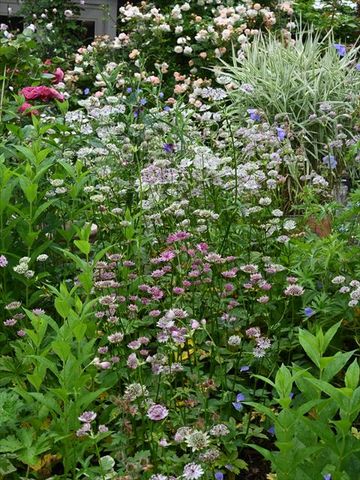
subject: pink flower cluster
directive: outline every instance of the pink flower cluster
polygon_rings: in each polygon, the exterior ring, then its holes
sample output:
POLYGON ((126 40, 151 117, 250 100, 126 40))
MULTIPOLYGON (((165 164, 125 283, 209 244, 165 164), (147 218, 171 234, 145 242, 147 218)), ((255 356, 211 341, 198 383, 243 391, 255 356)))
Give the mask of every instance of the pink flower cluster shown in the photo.
MULTIPOLYGON (((60 101, 64 101, 64 96, 55 89, 51 87, 43 86, 30 86, 23 88, 20 92, 20 94, 23 95, 26 101, 18 108, 19 112, 22 113, 26 112, 33 115, 38 115, 39 111, 34 109, 30 110, 33 106, 27 101, 32 100, 39 99, 42 101, 47 102, 53 99, 60 101)), ((56 78, 60 78, 59 74, 56 78)))

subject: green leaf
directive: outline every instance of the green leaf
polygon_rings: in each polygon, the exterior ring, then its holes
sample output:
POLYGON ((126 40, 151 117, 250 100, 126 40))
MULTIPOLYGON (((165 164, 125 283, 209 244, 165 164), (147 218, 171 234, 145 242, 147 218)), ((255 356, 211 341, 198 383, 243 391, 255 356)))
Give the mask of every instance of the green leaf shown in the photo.
POLYGON ((57 297, 54 302, 55 308, 58 313, 63 319, 67 318, 70 312, 71 308, 71 307, 67 300, 61 297, 57 297))
POLYGON ((11 462, 7 458, 1 457, 0 458, 0 475, 3 476, 7 475, 17 470, 11 462))
POLYGON ((91 243, 85 240, 75 240, 74 243, 81 252, 87 256, 90 253, 91 249, 91 243))
POLYGON ((359 377, 360 371, 358 361, 359 360, 355 359, 348 368, 345 374, 345 386, 350 389, 355 390, 359 384, 359 377))
POLYGON ((319 348, 316 337, 306 330, 302 329, 299 329, 299 341, 302 347, 306 353, 316 366, 320 369, 320 359, 321 355, 319 351, 319 348))
MULTIPOLYGON (((330 359, 327 366, 324 367, 322 378, 325 381, 329 381, 341 370, 351 357, 353 355, 354 351, 344 353, 342 352, 338 352, 332 357, 325 357, 326 358, 330 359)), ((324 361, 324 357, 320 359, 324 361)))
POLYGON ((70 354, 71 350, 70 344, 66 342, 61 340, 54 340, 51 345, 53 350, 63 362, 66 361, 70 354))
POLYGON ((45 202, 37 208, 35 212, 33 217, 33 221, 34 221, 44 212, 57 200, 53 199, 52 199, 45 202))
POLYGON ((332 326, 324 335, 324 349, 322 353, 324 353, 328 347, 331 341, 337 332, 340 327, 342 322, 340 320, 339 322, 332 326))
POLYGON ((36 164, 36 158, 33 152, 30 148, 20 145, 18 145, 14 147, 20 152, 29 160, 33 163, 36 164))
POLYGON ((37 193, 38 185, 31 182, 28 178, 24 177, 21 177, 19 181, 20 186, 26 198, 29 203, 33 203, 37 196, 37 193))

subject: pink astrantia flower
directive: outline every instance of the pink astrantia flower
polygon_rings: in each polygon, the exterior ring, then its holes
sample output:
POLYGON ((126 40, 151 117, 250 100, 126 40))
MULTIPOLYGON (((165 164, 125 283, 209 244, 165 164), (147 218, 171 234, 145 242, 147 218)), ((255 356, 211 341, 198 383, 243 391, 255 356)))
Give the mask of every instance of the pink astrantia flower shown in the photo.
POLYGON ((184 466, 183 477, 187 480, 196 480, 202 477, 204 473, 204 471, 200 465, 194 463, 190 463, 184 466))
POLYGON ((191 235, 191 234, 185 231, 180 231, 173 234, 170 234, 167 238, 166 242, 169 244, 179 241, 182 241, 188 239, 191 235))
POLYGON ((147 416, 152 420, 156 421, 160 421, 167 417, 169 412, 167 408, 159 404, 155 404, 151 406, 150 407, 147 412, 147 416))
POLYGON ((0 268, 4 268, 8 265, 8 261, 7 259, 4 255, 0 255, 0 268))
POLYGON ((91 411, 84 411, 82 415, 77 418, 82 422, 86 423, 90 423, 95 420, 95 419, 97 415, 95 412, 91 411))

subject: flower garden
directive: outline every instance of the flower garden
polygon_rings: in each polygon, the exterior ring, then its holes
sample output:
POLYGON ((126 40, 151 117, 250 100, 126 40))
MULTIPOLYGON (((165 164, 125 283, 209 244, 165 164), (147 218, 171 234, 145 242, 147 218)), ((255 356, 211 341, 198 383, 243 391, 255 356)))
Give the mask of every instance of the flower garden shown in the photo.
POLYGON ((360 50, 356 40, 359 30, 354 9, 338 4, 329 30, 329 16, 304 3, 203 0, 131 2, 120 7, 117 37, 98 37, 86 45, 76 44, 74 19, 78 8, 86 8, 86 2, 40 0, 37 4, 25 1, 25 27, 18 32, 1 23, 0 29, 0 479, 97 480, 360 480, 360 50))

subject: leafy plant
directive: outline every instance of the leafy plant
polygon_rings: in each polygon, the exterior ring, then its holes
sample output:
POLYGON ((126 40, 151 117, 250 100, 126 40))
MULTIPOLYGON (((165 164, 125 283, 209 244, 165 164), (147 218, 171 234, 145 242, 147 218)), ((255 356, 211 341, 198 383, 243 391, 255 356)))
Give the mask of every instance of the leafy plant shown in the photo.
POLYGON ((352 427, 359 417, 360 405, 359 363, 355 358, 345 371, 345 386, 339 386, 337 376, 355 352, 340 352, 325 356, 331 341, 342 324, 338 323, 324 333, 320 327, 315 336, 306 330, 299 329, 299 342, 315 366, 314 373, 297 365, 289 368, 282 365, 276 374, 274 382, 264 377, 258 377, 273 387, 276 396, 270 407, 254 403, 248 403, 267 416, 274 426, 276 451, 270 451, 256 445, 252 446, 264 455, 266 459, 270 460, 279 480, 296 479, 310 479, 328 476, 336 480, 346 480, 355 479, 359 466, 360 442, 353 434, 352 427))

